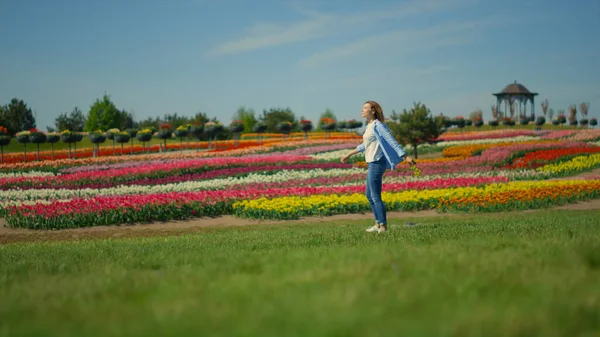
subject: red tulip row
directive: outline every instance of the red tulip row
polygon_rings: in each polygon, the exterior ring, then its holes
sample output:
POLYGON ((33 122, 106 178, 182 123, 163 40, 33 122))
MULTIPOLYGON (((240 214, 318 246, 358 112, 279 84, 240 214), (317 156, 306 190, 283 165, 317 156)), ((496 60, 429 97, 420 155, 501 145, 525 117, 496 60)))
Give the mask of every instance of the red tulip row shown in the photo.
POLYGON ((545 165, 558 159, 568 159, 581 154, 592 154, 600 152, 600 147, 581 147, 577 148, 545 149, 526 153, 523 157, 515 159, 512 164, 508 164, 507 167, 512 169, 531 168, 536 168, 545 165))

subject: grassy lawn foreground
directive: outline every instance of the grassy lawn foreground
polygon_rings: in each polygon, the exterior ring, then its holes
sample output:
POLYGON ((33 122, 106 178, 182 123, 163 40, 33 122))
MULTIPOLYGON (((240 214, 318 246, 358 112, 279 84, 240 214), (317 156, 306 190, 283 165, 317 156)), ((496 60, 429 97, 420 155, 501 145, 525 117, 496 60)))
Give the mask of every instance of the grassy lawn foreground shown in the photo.
POLYGON ((417 227, 403 227, 405 220, 391 220, 392 231, 382 234, 364 233, 365 221, 335 222, 327 224, 256 226, 228 228, 207 228, 197 233, 166 237, 0 245, 0 336, 148 336, 152 335, 197 336, 543 336, 598 336, 600 329, 600 230, 597 210, 589 211, 554 211, 514 214, 419 219, 417 227))

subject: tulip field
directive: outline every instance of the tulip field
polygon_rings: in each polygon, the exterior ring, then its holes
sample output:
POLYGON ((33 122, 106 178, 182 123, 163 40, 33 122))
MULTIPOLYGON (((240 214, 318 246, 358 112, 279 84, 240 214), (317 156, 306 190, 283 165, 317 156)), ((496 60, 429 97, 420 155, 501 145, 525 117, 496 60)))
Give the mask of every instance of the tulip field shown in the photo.
MULTIPOLYGON (((346 134, 342 137, 300 140, 284 140, 259 144, 248 141, 240 147, 228 147, 207 151, 177 151, 154 154, 105 156, 80 159, 64 159, 5 163, 0 168, 0 214, 9 226, 33 229, 53 229, 160 222, 210 216, 231 215, 241 218, 287 220, 315 216, 371 212, 364 191, 366 164, 358 154, 349 163, 341 164, 340 157, 361 143, 362 137, 346 134)), ((492 212, 543 208, 600 197, 600 178, 578 179, 576 175, 600 167, 600 129, 548 131, 516 130, 501 130, 444 134, 435 145, 421 145, 419 151, 427 153, 429 158, 417 160, 422 174, 416 177, 405 163, 385 175, 382 197, 389 211, 492 212)))
POLYGON ((418 146, 420 175, 404 164, 384 175, 382 196, 388 210, 388 231, 380 234, 364 232, 373 222, 365 191, 366 162, 360 153, 343 165, 339 158, 358 145, 363 137, 332 133, 331 137, 266 139, 261 145, 250 139, 235 145, 216 142, 213 149, 176 149, 161 153, 107 154, 70 159, 60 155, 53 160, 19 160, 16 155, 0 166, 0 336, 385 336, 598 336, 600 332, 600 247, 598 215, 600 192, 600 130, 509 130, 445 133, 436 144, 418 146), (201 225, 218 219, 219 225, 201 225))

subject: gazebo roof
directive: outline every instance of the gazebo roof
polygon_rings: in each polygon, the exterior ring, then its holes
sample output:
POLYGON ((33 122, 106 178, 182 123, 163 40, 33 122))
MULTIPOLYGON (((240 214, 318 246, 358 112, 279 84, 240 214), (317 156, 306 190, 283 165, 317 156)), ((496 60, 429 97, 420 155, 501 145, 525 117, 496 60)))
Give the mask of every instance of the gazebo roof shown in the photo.
POLYGON ((521 84, 520 84, 515 81, 515 82, 506 86, 501 92, 492 94, 495 96, 515 96, 519 95, 526 96, 534 96, 539 94, 537 93, 533 93, 529 91, 526 87, 521 84))

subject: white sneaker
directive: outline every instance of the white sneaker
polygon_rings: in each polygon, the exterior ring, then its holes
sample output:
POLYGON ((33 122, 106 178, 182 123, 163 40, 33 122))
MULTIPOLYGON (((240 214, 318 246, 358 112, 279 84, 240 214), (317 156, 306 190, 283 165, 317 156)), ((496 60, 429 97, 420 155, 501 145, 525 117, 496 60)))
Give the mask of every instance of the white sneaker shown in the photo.
POLYGON ((366 232, 379 232, 380 230, 380 229, 377 225, 373 225, 375 226, 369 227, 370 228, 366 229, 366 232))

